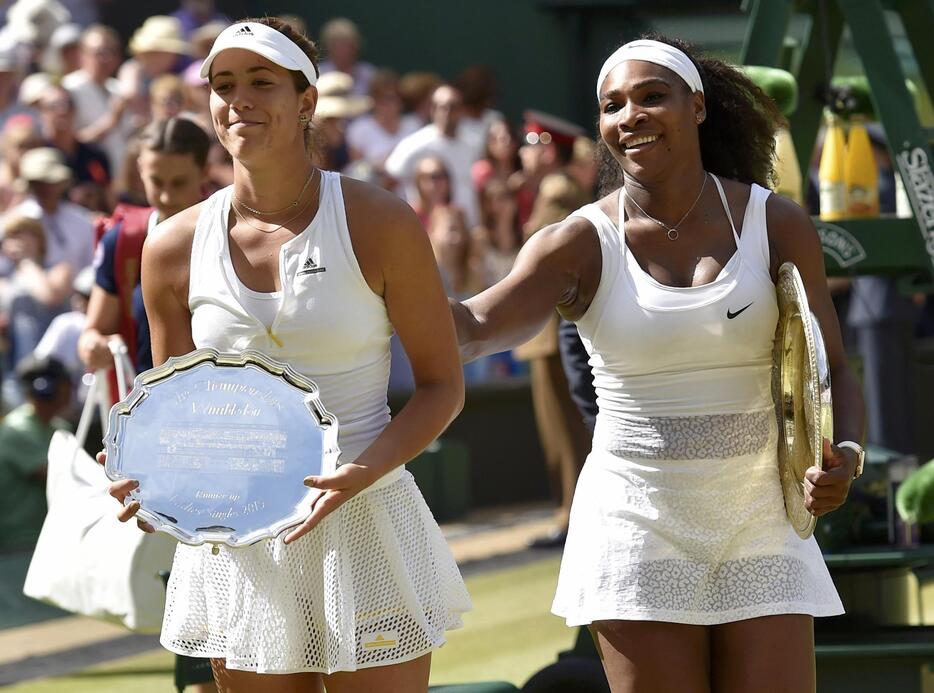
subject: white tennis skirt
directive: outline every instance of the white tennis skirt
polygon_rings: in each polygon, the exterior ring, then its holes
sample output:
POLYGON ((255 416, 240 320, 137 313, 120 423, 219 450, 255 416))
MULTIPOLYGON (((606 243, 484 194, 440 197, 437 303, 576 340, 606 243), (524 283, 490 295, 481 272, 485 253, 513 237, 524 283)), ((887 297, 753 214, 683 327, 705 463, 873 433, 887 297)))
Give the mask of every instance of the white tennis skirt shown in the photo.
POLYGON ((759 436, 716 437, 712 450, 734 449, 730 456, 697 458, 703 440, 664 428, 684 428, 683 420, 642 421, 613 440, 595 440, 595 449, 587 459, 576 488, 553 612, 565 618, 571 627, 601 620, 648 620, 703 625, 710 625, 778 614, 838 615, 844 611, 815 539, 800 540, 785 515, 775 453, 777 433, 773 412, 744 417, 738 424, 762 430, 759 436), (755 449, 744 449, 744 440, 756 440, 755 449), (684 440, 686 452, 669 442, 684 440), (653 440, 666 441, 652 450, 653 440))
POLYGON ((406 471, 399 480, 354 497, 322 521, 313 531, 288 546, 279 538, 238 549, 221 548, 216 556, 209 545, 195 547, 179 544, 169 582, 161 642, 171 652, 196 657, 224 658, 228 668, 266 673, 334 672, 389 665, 412 660, 445 644, 445 630, 461 627, 461 614, 471 608, 469 596, 450 551, 411 475, 406 471))

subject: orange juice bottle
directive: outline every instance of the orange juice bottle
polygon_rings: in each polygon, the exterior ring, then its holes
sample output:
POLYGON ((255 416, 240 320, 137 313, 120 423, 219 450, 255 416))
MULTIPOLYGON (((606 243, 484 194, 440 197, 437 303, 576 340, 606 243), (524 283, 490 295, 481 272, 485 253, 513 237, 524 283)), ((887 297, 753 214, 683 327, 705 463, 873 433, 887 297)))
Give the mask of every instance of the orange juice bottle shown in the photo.
POLYGON ((776 192, 795 201, 798 205, 803 205, 802 184, 802 177, 798 160, 791 135, 787 128, 783 127, 778 129, 775 136, 776 156, 775 172, 776 176, 776 192))
POLYGON ((844 169, 847 199, 847 217, 874 217, 879 215, 878 173, 868 133, 862 118, 854 118, 849 130, 844 169))
POLYGON ((826 129, 818 176, 819 180, 820 218, 831 221, 845 218, 847 213, 846 204, 845 164, 846 160, 846 143, 842 123, 839 117, 828 113, 826 121, 826 129))

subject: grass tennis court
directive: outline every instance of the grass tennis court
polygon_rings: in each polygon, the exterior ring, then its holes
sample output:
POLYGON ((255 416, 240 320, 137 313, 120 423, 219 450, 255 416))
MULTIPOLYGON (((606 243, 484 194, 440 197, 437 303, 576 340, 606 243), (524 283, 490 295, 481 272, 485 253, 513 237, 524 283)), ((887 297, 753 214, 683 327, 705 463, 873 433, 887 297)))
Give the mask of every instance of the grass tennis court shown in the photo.
MULTIPOLYGON (((457 683, 485 680, 506 680, 520 686, 536 671, 554 661, 558 652, 572 646, 576 631, 565 627, 563 621, 549 613, 558 567, 558 557, 552 557, 536 562, 473 576, 465 580, 474 602, 474 611, 466 615, 465 629, 450 633, 449 643, 434 655, 432 683, 457 683)), ((173 658, 168 652, 156 651, 84 670, 67 676, 28 682, 7 689, 19 693, 126 693, 161 693, 174 690, 172 683, 173 658)))

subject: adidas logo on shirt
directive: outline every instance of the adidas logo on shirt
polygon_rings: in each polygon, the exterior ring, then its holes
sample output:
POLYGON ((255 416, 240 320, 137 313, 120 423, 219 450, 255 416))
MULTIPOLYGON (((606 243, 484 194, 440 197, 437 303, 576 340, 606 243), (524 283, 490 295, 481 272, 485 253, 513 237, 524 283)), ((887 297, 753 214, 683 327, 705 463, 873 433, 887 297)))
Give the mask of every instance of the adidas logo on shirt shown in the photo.
POLYGON ((254 35, 249 25, 245 25, 235 32, 234 36, 246 36, 253 37, 254 35))
POLYGON ((326 271, 326 268, 317 264, 313 258, 309 257, 305 262, 297 274, 299 276, 310 274, 315 274, 326 271))

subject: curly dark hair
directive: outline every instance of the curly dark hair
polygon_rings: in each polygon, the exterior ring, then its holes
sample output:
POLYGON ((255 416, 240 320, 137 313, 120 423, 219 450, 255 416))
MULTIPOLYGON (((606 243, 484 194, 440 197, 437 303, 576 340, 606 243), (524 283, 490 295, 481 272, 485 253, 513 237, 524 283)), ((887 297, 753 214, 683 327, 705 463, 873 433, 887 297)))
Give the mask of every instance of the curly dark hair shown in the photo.
MULTIPOLYGON (((787 122, 774 102, 754 83, 730 64, 702 54, 697 48, 683 41, 656 34, 645 34, 640 39, 651 39, 672 45, 684 52, 698 69, 705 91, 706 119, 699 126, 700 151, 704 168, 715 175, 749 184, 754 182, 766 188, 774 181, 775 131, 787 122)), ((623 185, 623 171, 601 138, 598 149, 600 196, 605 195, 623 185)))

